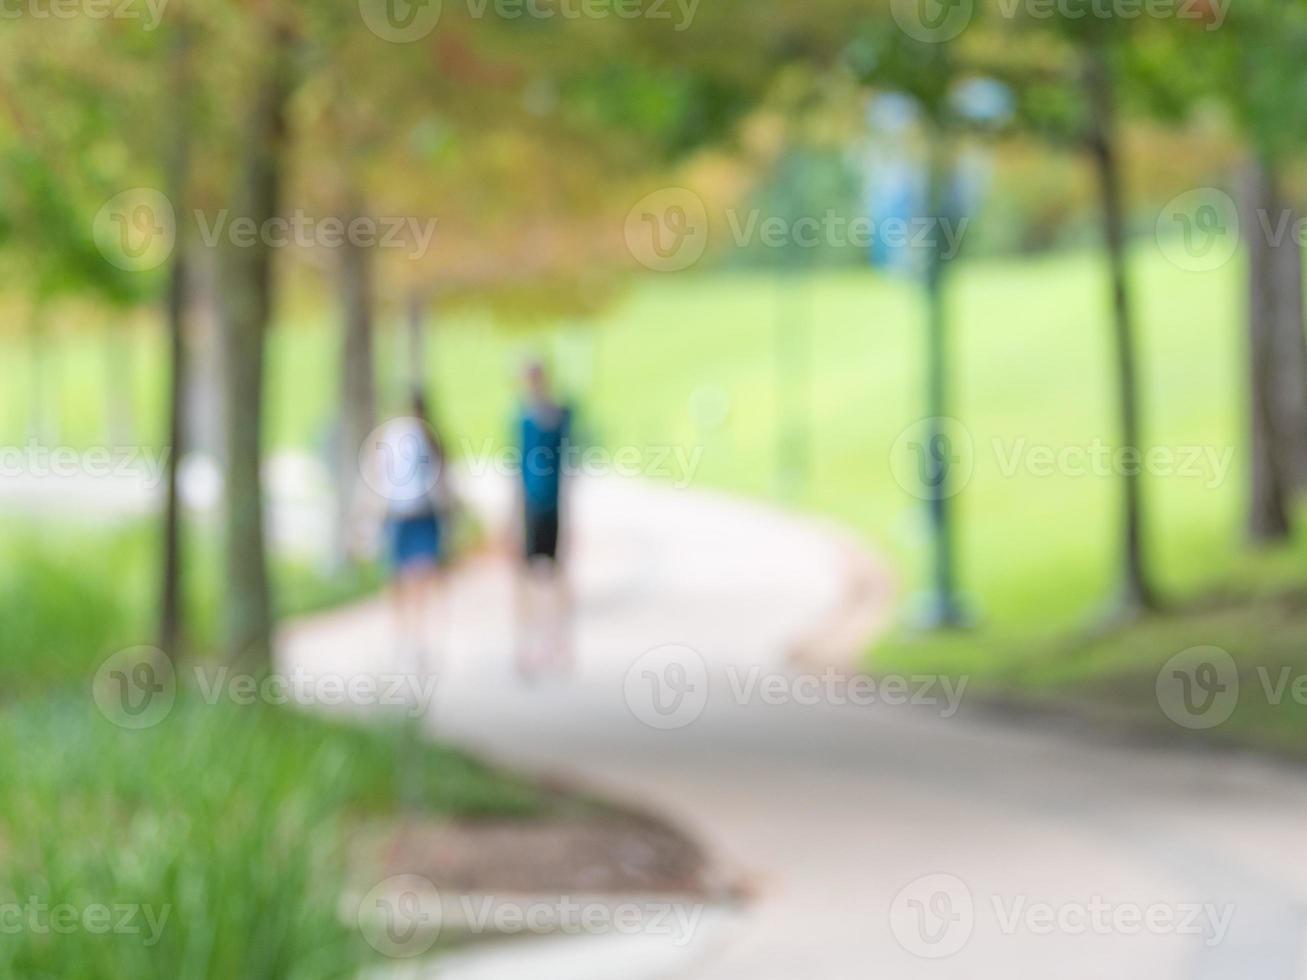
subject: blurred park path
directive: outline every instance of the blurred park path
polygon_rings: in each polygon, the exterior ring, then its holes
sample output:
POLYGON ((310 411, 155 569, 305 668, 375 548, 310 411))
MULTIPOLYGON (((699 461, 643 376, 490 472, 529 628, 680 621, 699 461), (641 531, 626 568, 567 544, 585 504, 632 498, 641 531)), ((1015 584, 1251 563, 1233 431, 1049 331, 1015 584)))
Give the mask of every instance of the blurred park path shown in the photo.
MULTIPOLYGON (((1144 749, 1007 723, 936 705, 840 705, 838 697, 778 699, 747 679, 804 676, 787 653, 849 595, 848 541, 823 525, 721 497, 615 481, 591 481, 579 487, 579 656, 575 675, 524 686, 513 674, 508 568, 497 558, 474 561, 455 576, 431 730, 514 765, 565 776, 660 812, 694 833, 725 866, 746 877, 755 898, 735 914, 709 916, 689 948, 661 949, 647 937, 519 942, 444 964, 433 976, 777 978, 1057 976, 1285 978, 1307 976, 1301 901, 1307 894, 1307 786, 1299 774, 1254 758, 1144 749), (1122 928, 1044 926, 1044 905, 1124 922, 1122 928), (1132 909, 1173 923, 1132 929, 1132 909), (702 656, 707 684, 699 685, 694 657, 680 643, 702 656), (1179 928, 1191 916, 1198 935, 1179 928), (684 698, 665 699, 675 683, 684 698)), ((284 663, 318 671, 385 671, 393 655, 385 605, 373 601, 292 626, 282 644, 284 663)), ((486 484, 476 493, 493 522, 507 504, 506 488, 486 484)))

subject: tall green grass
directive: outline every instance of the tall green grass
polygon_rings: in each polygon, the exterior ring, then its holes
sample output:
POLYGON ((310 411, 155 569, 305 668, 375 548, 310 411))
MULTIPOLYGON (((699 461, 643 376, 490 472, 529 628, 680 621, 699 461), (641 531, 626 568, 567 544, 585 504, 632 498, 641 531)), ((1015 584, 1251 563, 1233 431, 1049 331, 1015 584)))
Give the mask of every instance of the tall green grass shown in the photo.
POLYGON ((0 749, 8 763, 0 772, 0 827, 4 848, 0 869, 0 905, 70 905, 80 913, 90 906, 149 906, 162 929, 104 934, 79 927, 58 935, 29 926, 8 932, 0 944, 0 978, 78 977, 87 980, 207 980, 214 977, 325 979, 351 977, 373 954, 343 909, 346 834, 357 820, 396 813, 403 803, 430 815, 531 815, 542 805, 533 788, 489 772, 460 754, 432 745, 415 754, 403 751, 403 731, 344 726, 271 706, 210 705, 184 695, 160 725, 140 732, 118 728, 96 712, 87 693, 73 690, 12 705, 0 714, 0 749))
MULTIPOLYGON (((99 711, 92 694, 92 676, 105 655, 147 641, 152 620, 153 536, 141 527, 109 532, 84 529, 36 538, 30 529, 7 535, 0 573, 0 686, 0 978, 18 980, 206 980, 217 977, 317 980, 351 977, 377 957, 341 905, 346 873, 345 847, 350 830, 411 811, 431 817, 531 816, 547 805, 536 788, 439 745, 419 744, 410 727, 359 727, 268 704, 205 703, 197 690, 182 685, 170 712, 155 726, 134 732, 120 727, 99 711), (107 908, 114 926, 134 907, 127 931, 106 930, 98 908, 107 908), (161 925, 156 934, 142 916, 147 906, 161 925), (75 920, 51 922, 56 905, 75 920)), ((305 609, 338 598, 347 587, 303 568, 282 568, 278 576, 292 602, 305 609)), ((197 566, 194 595, 201 648, 214 620, 214 590, 197 566)))

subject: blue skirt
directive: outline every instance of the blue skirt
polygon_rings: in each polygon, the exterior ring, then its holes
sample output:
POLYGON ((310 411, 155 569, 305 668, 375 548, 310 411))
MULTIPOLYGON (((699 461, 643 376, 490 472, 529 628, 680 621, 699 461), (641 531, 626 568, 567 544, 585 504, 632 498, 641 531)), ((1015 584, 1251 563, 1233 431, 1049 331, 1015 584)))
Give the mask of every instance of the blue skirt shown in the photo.
POLYGON ((439 564, 441 552, 441 534, 438 519, 432 513, 410 517, 390 519, 387 523, 391 565, 396 570, 424 567, 433 567, 439 564))

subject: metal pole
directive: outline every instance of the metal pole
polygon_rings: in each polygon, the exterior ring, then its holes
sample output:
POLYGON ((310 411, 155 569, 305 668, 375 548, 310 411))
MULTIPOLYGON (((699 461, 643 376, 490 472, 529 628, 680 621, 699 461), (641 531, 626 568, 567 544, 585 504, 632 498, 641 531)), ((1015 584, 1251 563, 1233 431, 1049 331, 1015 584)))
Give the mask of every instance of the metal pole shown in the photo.
MULTIPOLYGON (((929 626, 941 628, 962 626, 966 619, 957 595, 951 512, 951 468, 953 453, 945 421, 948 410, 948 328, 945 291, 945 260, 940 228, 936 227, 930 239, 924 285, 927 308, 927 345, 926 408, 929 424, 923 469, 927 477, 927 503, 931 540, 931 588, 927 617, 929 626)), ((929 216, 938 224, 945 216, 951 169, 946 136, 937 125, 929 125, 928 198, 929 216)))

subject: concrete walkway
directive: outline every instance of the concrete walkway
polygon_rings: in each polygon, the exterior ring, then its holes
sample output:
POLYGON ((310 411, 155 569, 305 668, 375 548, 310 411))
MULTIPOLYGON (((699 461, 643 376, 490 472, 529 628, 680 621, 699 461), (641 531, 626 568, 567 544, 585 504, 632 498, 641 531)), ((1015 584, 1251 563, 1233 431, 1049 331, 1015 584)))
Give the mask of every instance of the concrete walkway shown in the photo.
MULTIPOLYGON (((1307 893, 1307 785, 1300 775, 1254 759, 1143 749, 1002 724, 953 705, 957 679, 905 679, 909 705, 893 685, 871 696, 820 667, 795 667, 792 648, 837 614, 873 561, 851 562, 848 539, 821 525, 719 497, 598 480, 579 487, 578 660, 573 676, 524 685, 512 672, 508 567, 492 559, 474 562, 451 583, 451 612, 440 636, 439 692, 429 717, 432 732, 536 773, 556 773, 659 811, 686 828, 751 884, 752 902, 706 914, 688 943, 646 935, 518 941, 442 961, 431 975, 450 978, 676 977, 751 980, 898 978, 1216 978, 1272 980, 1307 977, 1303 900, 1307 893)), ((374 601, 293 625, 280 644, 285 666, 346 675, 398 669, 385 606, 374 601)), ((504 510, 502 487, 483 501, 493 520, 504 510)))

